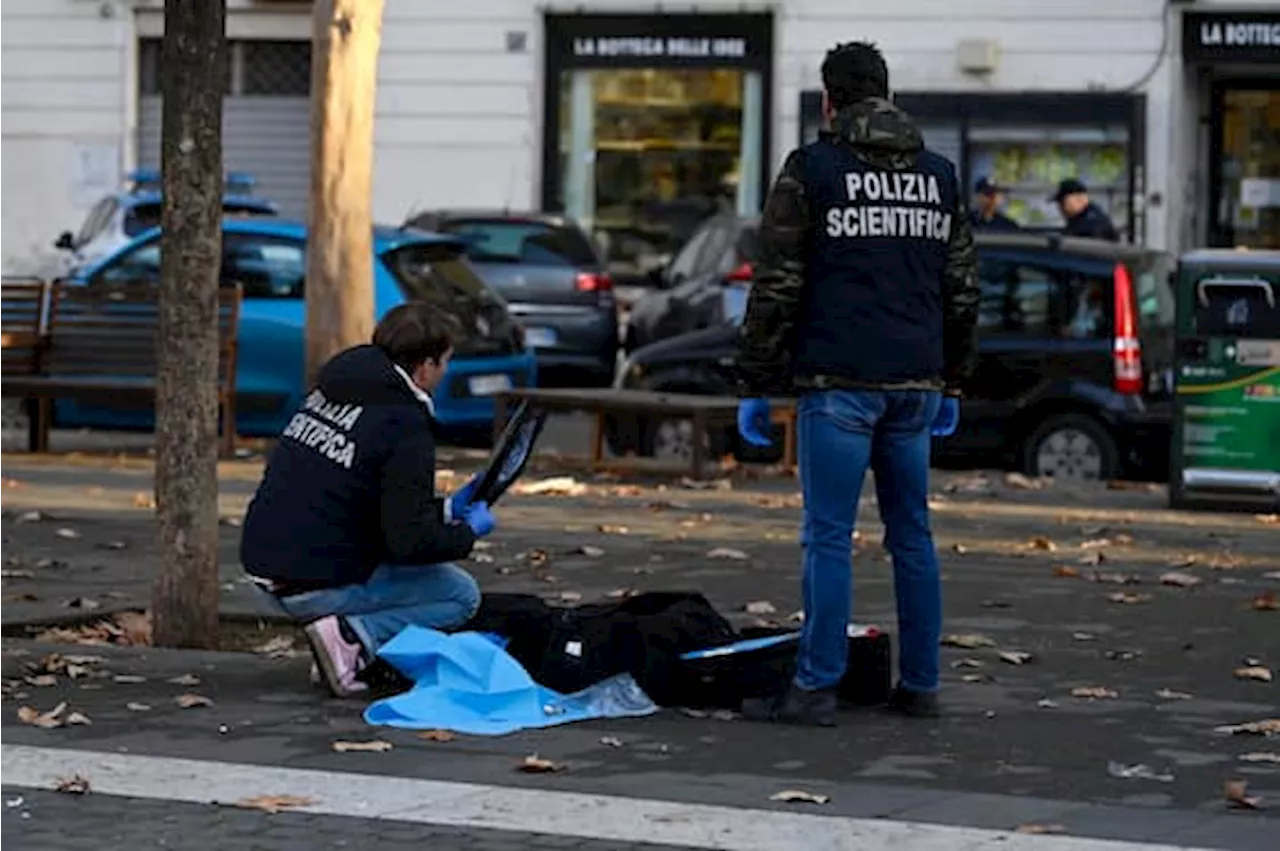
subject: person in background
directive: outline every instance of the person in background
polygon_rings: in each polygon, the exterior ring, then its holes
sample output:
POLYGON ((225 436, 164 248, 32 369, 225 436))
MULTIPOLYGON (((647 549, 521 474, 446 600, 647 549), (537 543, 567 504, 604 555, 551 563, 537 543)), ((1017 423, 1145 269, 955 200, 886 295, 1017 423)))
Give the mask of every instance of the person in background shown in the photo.
POLYGON ((1017 231, 1021 229, 1017 222, 1002 212, 1007 199, 1007 188, 998 185, 986 177, 982 177, 975 183, 973 207, 971 214, 971 223, 974 230, 1003 231, 1017 231))
POLYGON ((973 369, 979 289, 970 221, 954 164, 924 147, 920 129, 889 100, 888 66, 875 45, 849 42, 831 49, 823 61, 824 109, 830 127, 816 142, 791 151, 766 201, 759 233, 759 251, 740 344, 738 430, 748 444, 769 445, 769 395, 798 392, 799 471, 804 502, 802 535, 804 619, 794 680, 783 694, 743 704, 745 718, 823 726, 834 725, 838 688, 848 661, 847 628, 851 612, 851 540, 866 472, 873 469, 886 546, 892 555, 899 630, 899 678, 888 707, 910 716, 936 716, 942 611, 940 571, 930 529, 928 501, 931 435, 949 435, 959 423, 959 385, 973 369))
POLYGON ((1101 239, 1116 242, 1120 240, 1119 234, 1106 213, 1089 199, 1087 187, 1078 179, 1070 178, 1061 181, 1056 192, 1050 200, 1058 205, 1064 220, 1064 234, 1070 236, 1101 239))
POLYGON ((478 480, 473 479, 448 500, 435 496, 434 406, 430 394, 446 372, 453 350, 453 322, 426 303, 409 303, 394 308, 377 324, 372 343, 345 350, 328 361, 269 456, 263 480, 249 506, 243 526, 241 558, 247 574, 287 613, 303 623, 320 673, 335 696, 348 696, 367 689, 357 675, 374 660, 377 649, 409 624, 439 629, 457 628, 471 618, 480 604, 480 590, 471 575, 449 562, 467 557, 477 539, 490 533, 496 524, 485 502, 470 503, 478 480))

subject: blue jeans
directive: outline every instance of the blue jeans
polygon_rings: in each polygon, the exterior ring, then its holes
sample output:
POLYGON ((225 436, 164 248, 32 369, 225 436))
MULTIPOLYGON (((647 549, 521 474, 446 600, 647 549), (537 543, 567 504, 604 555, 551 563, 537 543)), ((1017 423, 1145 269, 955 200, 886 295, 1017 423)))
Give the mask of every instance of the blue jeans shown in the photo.
POLYGON ((293 618, 307 622, 331 615, 342 615, 370 656, 405 627, 412 625, 443 630, 459 627, 474 615, 480 605, 481 595, 477 582, 467 572, 452 564, 445 563, 425 566, 385 565, 379 566, 365 583, 310 591, 276 599, 281 608, 293 618))
POLYGON ((874 472, 880 515, 886 528, 885 545, 892 557, 898 620, 900 685, 924 693, 938 689, 941 621, 941 585, 939 567, 930 529, 927 503, 930 454, 930 427, 941 405, 940 393, 920 390, 864 391, 837 390, 807 393, 800 401, 798 411, 799 469, 804 500, 802 537, 804 619, 795 682, 801 689, 814 690, 835 687, 844 675, 848 657, 846 630, 852 607, 851 537, 855 527, 859 500, 868 467, 874 472))

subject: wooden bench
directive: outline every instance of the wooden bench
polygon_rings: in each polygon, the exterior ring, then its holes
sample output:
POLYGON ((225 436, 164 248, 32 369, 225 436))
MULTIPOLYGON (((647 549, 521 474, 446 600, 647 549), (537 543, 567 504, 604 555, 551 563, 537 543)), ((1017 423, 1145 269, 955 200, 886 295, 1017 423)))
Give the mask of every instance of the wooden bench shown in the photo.
MULTIPOLYGON (((31 451, 47 451, 51 400, 64 399, 91 402, 155 401, 159 313, 156 288, 149 284, 98 286, 56 283, 47 286, 42 328, 36 332, 39 341, 32 369, 22 373, 5 366, 3 396, 35 400, 40 416, 33 416, 30 443, 31 451)), ((237 336, 242 290, 238 286, 219 288, 219 333, 218 394, 222 454, 232 455, 235 444, 235 388, 237 357, 237 336)), ((3 300, 6 328, 10 320, 10 289, 7 283, 3 300)), ((14 289, 14 306, 25 304, 14 289)), ((25 314, 15 308, 14 321, 25 314)))
MULTIPOLYGON (((509 408, 527 399, 535 408, 550 413, 588 413, 594 417, 589 463, 597 469, 604 465, 604 453, 606 418, 611 415, 633 415, 687 419, 692 425, 692 454, 689 472, 693 478, 702 478, 707 471, 709 437, 713 429, 736 427, 737 398, 623 389, 513 389, 495 397, 495 434, 499 434, 506 421, 509 408)), ((794 466, 796 459, 795 414, 794 399, 772 400, 771 421, 784 428, 784 464, 794 466)))
MULTIPOLYGON (((10 392, 11 382, 39 374, 42 356, 47 344, 47 323, 51 286, 48 282, 35 278, 17 278, 5 277, 0 285, 0 384, 3 384, 4 396, 17 396, 10 392)), ((27 403, 29 445, 35 447, 41 434, 47 433, 50 405, 47 399, 27 403)))

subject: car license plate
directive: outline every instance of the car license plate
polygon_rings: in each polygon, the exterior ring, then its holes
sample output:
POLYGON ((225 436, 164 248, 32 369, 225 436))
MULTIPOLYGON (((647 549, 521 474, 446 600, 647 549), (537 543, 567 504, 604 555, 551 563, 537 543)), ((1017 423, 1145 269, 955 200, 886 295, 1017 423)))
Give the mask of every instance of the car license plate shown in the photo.
POLYGON ((472 396, 489 396, 512 389, 512 382, 509 376, 501 374, 485 375, 469 377, 468 384, 472 396))
POLYGON ((555 330, 550 328, 533 327, 525 329, 525 339, 528 346, 535 348, 547 348, 555 345, 557 341, 557 336, 555 330))

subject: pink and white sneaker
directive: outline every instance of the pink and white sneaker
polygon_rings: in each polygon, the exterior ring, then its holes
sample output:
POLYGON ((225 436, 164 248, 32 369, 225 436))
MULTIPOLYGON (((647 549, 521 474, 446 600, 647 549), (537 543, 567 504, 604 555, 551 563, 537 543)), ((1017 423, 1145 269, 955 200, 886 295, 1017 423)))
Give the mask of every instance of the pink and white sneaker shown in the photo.
POLYGON ((356 678, 364 664, 363 649, 359 643, 349 641, 343 634, 339 616, 334 615, 322 618, 307 625, 304 630, 311 647, 320 673, 329 689, 337 697, 347 697, 367 690, 368 686, 356 678))

